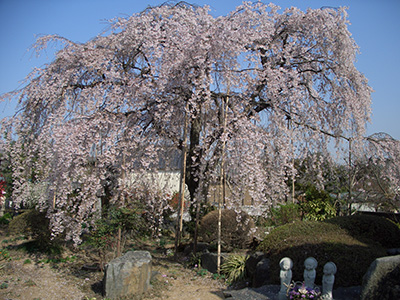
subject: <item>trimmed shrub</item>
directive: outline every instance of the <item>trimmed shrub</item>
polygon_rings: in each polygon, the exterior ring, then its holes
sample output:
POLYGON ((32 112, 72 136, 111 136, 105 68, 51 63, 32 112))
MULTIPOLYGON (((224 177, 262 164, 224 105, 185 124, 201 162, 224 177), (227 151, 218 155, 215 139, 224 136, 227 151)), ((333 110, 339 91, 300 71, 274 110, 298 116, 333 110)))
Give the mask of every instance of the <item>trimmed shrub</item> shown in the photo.
POLYGON ((46 212, 41 212, 31 209, 26 211, 21 214, 16 216, 10 221, 9 226, 9 232, 15 235, 20 234, 31 237, 34 239, 41 237, 45 237, 50 236, 49 227, 49 221, 46 217, 46 212))
POLYGON ((62 251, 61 242, 61 238, 53 238, 49 226, 49 220, 46 216, 46 212, 41 212, 34 209, 31 209, 26 211, 21 214, 16 216, 10 221, 8 229, 10 234, 17 235, 22 235, 30 237, 34 240, 26 243, 25 247, 27 251, 32 252, 39 251, 46 252, 52 254, 58 254, 62 251))
POLYGON ((260 245, 258 250, 263 251, 270 258, 270 270, 272 283, 279 284, 279 262, 281 258, 288 256, 294 261, 293 274, 293 280, 298 281, 303 281, 304 262, 306 258, 311 256, 318 260, 316 283, 322 283, 323 268, 324 264, 330 261, 334 262, 338 268, 337 275, 335 279, 335 286, 353 286, 361 284, 363 275, 365 274, 369 266, 375 259, 386 255, 386 250, 380 245, 372 241, 361 241, 350 235, 347 231, 336 224, 326 222, 308 221, 302 221, 284 225, 276 228, 268 235, 260 245))
MULTIPOLYGON (((250 216, 246 212, 236 213, 236 211, 224 209, 221 213, 221 243, 225 250, 230 250, 233 248, 244 248, 251 242, 251 231, 254 227, 254 222, 250 216)), ((217 243, 218 229, 218 211, 216 210, 209 213, 202 218, 199 228, 199 239, 208 243, 217 243)))
POLYGON ((357 215, 342 217, 337 217, 326 221, 326 222, 337 225, 348 232, 348 234, 360 240, 365 240, 370 242, 372 240, 387 248, 400 248, 400 229, 398 225, 389 219, 379 216, 357 214, 357 215))

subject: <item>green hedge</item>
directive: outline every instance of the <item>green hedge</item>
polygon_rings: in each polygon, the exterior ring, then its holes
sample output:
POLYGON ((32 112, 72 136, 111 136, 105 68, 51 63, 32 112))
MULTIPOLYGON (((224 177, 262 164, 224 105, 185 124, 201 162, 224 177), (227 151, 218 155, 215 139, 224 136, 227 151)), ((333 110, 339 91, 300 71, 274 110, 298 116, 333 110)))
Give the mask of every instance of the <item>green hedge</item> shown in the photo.
POLYGON ((357 214, 352 216, 344 217, 337 217, 326 221, 326 222, 337 225, 346 230, 348 234, 358 239, 368 242, 374 241, 386 248, 400 248, 400 230, 399 225, 388 219, 383 217, 377 216, 357 214))
POLYGON ((369 266, 375 259, 386 255, 386 247, 398 247, 399 241, 394 236, 400 237, 400 229, 392 222, 379 217, 361 216, 350 216, 331 219, 323 222, 313 221, 299 221, 275 228, 264 240, 259 246, 258 250, 263 251, 270 259, 270 270, 272 283, 279 283, 279 260, 287 255, 294 261, 293 274, 293 280, 303 281, 304 261, 309 256, 316 258, 318 262, 316 284, 321 284, 324 264, 329 261, 333 261, 337 266, 337 272, 335 280, 335 286, 351 286, 360 285, 363 277, 369 266))

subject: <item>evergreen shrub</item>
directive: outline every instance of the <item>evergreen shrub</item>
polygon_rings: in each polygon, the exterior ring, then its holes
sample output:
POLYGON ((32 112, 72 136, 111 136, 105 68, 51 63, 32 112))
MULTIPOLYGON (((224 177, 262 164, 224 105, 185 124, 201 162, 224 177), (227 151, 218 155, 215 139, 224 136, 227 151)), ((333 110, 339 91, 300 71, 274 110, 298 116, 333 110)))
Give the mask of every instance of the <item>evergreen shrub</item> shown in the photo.
POLYGON ((298 204, 292 203, 289 203, 285 204, 281 204, 277 206, 270 209, 270 226, 279 226, 296 221, 301 220, 301 212, 300 207, 298 204))
POLYGON ((51 234, 51 230, 49 227, 49 220, 46 216, 46 212, 41 212, 34 209, 30 209, 25 211, 19 215, 15 216, 10 222, 8 226, 9 233, 13 235, 23 235, 32 239, 32 240, 26 243, 25 247, 28 252, 34 252, 38 251, 45 252, 51 254, 60 254, 62 251, 62 237, 54 238, 51 234))
POLYGON ((9 224, 9 223, 12 219, 12 215, 8 212, 7 212, 2 216, 0 218, 0 225, 5 225, 9 224))
POLYGON ((294 261, 293 274, 293 280, 298 281, 303 281, 304 262, 306 258, 312 256, 318 261, 316 284, 321 286, 324 264, 330 261, 334 262, 337 267, 337 272, 335 280, 335 286, 353 286, 360 285, 363 277, 371 263, 377 258, 386 255, 386 249, 374 241, 365 239, 360 240, 350 235, 348 231, 342 228, 338 225, 330 222, 306 221, 299 221, 292 223, 277 227, 269 234, 259 246, 258 250, 264 252, 270 260, 270 276, 272 283, 279 284, 279 261, 284 257, 289 257, 294 261))
POLYGON ((307 188, 305 193, 304 200, 300 202, 299 206, 301 211, 303 220, 309 220, 320 221, 332 218, 336 216, 336 209, 334 205, 331 197, 328 192, 323 190, 318 190, 315 186, 311 186, 307 188))
POLYGON ((361 240, 374 241, 386 248, 400 248, 400 230, 399 225, 388 219, 380 216, 357 214, 356 215, 339 217, 328 220, 326 222, 337 225, 341 228, 347 231, 349 235, 361 240))
MULTIPOLYGON (((223 246, 225 251, 235 248, 243 249, 251 242, 251 233, 255 226, 252 218, 245 212, 238 213, 233 210, 225 209, 221 211, 221 243, 223 246)), ((199 229, 199 237, 203 242, 212 243, 217 243, 218 227, 218 209, 207 214, 201 219, 199 229)))

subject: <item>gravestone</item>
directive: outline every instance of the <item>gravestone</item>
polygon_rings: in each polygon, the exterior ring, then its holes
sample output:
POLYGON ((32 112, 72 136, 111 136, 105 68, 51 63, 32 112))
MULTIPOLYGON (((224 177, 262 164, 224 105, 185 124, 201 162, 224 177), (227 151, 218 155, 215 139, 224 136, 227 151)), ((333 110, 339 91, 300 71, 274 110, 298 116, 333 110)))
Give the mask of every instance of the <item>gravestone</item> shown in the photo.
POLYGON ((152 257, 148 251, 128 251, 126 254, 111 261, 106 265, 103 283, 105 297, 112 299, 120 297, 125 297, 131 295, 136 295, 144 293, 150 288, 151 266, 152 257))

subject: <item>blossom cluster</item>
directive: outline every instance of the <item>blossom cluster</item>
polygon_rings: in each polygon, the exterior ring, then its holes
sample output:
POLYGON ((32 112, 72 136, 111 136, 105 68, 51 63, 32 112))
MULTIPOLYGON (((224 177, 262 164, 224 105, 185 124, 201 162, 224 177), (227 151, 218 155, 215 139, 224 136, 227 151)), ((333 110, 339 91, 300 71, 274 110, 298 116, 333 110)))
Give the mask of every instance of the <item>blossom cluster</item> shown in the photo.
POLYGON ((313 288, 306 287, 304 283, 293 283, 290 287, 288 293, 288 294, 289 299, 298 300, 315 300, 320 298, 321 293, 318 287, 313 288))
POLYGON ((167 198, 150 185, 140 189, 138 178, 169 169, 178 153, 187 148, 186 178, 192 204, 210 196, 220 184, 223 172, 231 191, 227 204, 235 201, 240 207, 249 194, 252 203, 267 206, 284 201, 288 191, 287 181, 296 176, 294 161, 312 152, 328 154, 329 136, 363 134, 370 114, 371 90, 365 77, 355 67, 356 45, 347 28, 347 14, 344 8, 330 8, 302 11, 291 7, 280 14, 278 6, 246 2, 226 16, 215 18, 209 13, 209 7, 194 7, 181 2, 176 5, 162 5, 131 16, 110 21, 110 30, 85 43, 76 43, 55 35, 41 37, 35 47, 39 52, 52 42, 61 42, 62 49, 57 52, 55 60, 27 76, 25 84, 21 89, 0 98, 11 97, 19 99, 18 112, 10 121, 0 122, 5 144, 4 154, 9 152, 13 170, 13 200, 16 205, 34 206, 47 211, 54 234, 66 232, 66 237, 78 243, 83 232, 81 224, 100 217, 103 202, 128 204, 130 198, 123 193, 133 196, 142 203, 154 228, 159 228, 164 211, 170 209, 167 198))

